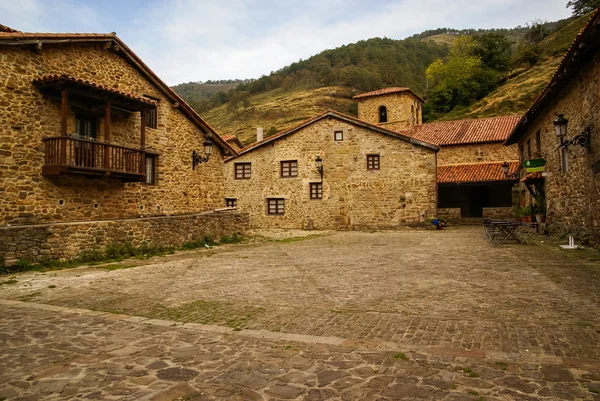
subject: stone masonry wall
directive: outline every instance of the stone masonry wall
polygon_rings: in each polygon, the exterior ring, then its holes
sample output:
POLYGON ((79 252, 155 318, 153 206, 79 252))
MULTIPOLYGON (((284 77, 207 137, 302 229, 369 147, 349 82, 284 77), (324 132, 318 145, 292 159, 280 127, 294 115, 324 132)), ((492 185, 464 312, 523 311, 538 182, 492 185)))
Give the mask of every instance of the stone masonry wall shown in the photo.
POLYGON ((445 219, 450 225, 459 225, 461 221, 461 209, 459 208, 438 208, 438 210, 437 217, 445 219))
POLYGON ((310 219, 316 229, 367 228, 389 228, 421 223, 436 213, 436 178, 435 151, 333 118, 326 118, 318 121, 290 135, 252 151, 226 163, 226 197, 237 198, 237 210, 250 213, 252 227, 273 228, 304 228, 310 219), (316 156, 323 158, 323 198, 319 200, 310 199, 309 187, 311 182, 319 182, 320 178, 314 164, 316 156), (298 178, 280 178, 280 164, 281 160, 298 160, 298 178), (285 215, 267 215, 267 198, 285 198, 285 215), (252 162, 251 179, 234 179, 234 165, 241 162, 252 162), (380 154, 381 170, 367 171, 367 154, 380 154), (343 141, 334 141, 333 133, 337 130, 343 130, 343 141))
POLYGON ((516 218, 514 211, 512 207, 483 207, 483 218, 494 220, 508 220, 516 218))
POLYGON ((554 233, 569 233, 588 243, 600 243, 600 174, 594 174, 591 164, 600 160, 600 76, 600 54, 597 53, 570 81, 564 88, 554 94, 554 99, 535 121, 518 144, 527 150, 527 141, 530 141, 532 149, 537 149, 536 132, 540 130, 541 144, 541 155, 546 161, 545 176, 545 186, 548 229, 554 233), (587 127, 591 127, 591 153, 578 146, 568 147, 568 172, 561 172, 559 149, 559 140, 556 136, 553 121, 558 113, 563 114, 569 121, 566 135, 571 138, 580 133, 587 127))
POLYGON ((382 126, 387 129, 397 131, 411 129, 414 125, 422 123, 422 102, 409 93, 395 93, 358 99, 358 118, 369 123, 382 126), (379 107, 384 105, 387 109, 387 123, 379 123, 379 107), (412 109, 415 113, 410 113, 412 109))
POLYGON ((131 219, 31 225, 8 227, 0 227, 0 257, 9 265, 20 259, 35 262, 54 259, 70 259, 88 251, 96 250, 102 252, 110 245, 127 245, 135 247, 178 247, 187 242, 204 239, 207 235, 217 239, 222 236, 245 232, 250 227, 248 214, 225 211, 179 216, 167 216, 131 219))
MULTIPOLYGON (((50 222, 121 218, 165 214, 194 213, 223 206, 223 158, 219 148, 215 145, 210 161, 192 170, 191 161, 192 149, 201 150, 204 136, 200 129, 188 119, 149 81, 117 53, 92 44, 44 44, 40 53, 16 46, 4 46, 0 55, 0 160, 0 226, 7 224, 36 224, 50 222), (146 129, 146 147, 159 153, 156 184, 126 183, 116 179, 75 176, 43 177, 41 172, 44 161, 43 137, 60 136, 60 100, 47 98, 32 84, 32 80, 50 73, 64 73, 140 95, 146 94, 159 99, 157 129, 146 129)), ((111 125, 112 140, 115 144, 140 148, 140 113, 135 113, 127 118, 113 116, 111 125)), ((72 105, 69 109, 68 132, 73 133, 75 129, 75 116, 72 105)), ((103 140, 104 122, 103 116, 98 118, 98 140, 103 140)))
POLYGON ((504 146, 502 142, 495 143, 473 144, 448 146, 442 146, 438 154, 438 166, 465 163, 480 163, 510 161, 514 161, 519 159, 518 154, 518 148, 516 145, 510 146, 504 146))

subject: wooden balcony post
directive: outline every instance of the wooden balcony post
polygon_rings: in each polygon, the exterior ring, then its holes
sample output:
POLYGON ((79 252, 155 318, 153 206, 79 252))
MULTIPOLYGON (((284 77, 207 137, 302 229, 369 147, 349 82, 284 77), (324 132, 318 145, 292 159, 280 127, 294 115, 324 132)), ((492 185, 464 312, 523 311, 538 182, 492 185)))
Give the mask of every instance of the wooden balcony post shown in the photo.
POLYGON ((61 95, 61 137, 64 137, 66 139, 61 139, 60 144, 60 163, 64 166, 66 163, 66 151, 67 139, 66 141, 67 133, 67 124, 68 102, 68 89, 63 87, 61 95))
POLYGON ((104 145, 104 169, 107 170, 107 173, 110 172, 110 152, 111 130, 111 103, 109 100, 106 104, 105 113, 105 125, 104 140, 105 144, 104 145))
POLYGON ((146 117, 147 111, 148 110, 144 109, 141 112, 141 143, 140 150, 141 148, 140 159, 140 172, 141 174, 145 174, 145 161, 146 163, 145 156, 145 139, 146 117))

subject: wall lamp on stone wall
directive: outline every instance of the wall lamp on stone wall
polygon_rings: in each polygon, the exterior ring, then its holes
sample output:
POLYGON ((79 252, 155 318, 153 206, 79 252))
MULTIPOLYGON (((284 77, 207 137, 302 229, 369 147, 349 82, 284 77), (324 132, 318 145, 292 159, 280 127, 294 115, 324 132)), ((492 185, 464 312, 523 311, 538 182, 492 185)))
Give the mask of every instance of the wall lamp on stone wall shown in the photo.
POLYGON ((317 156, 315 160, 315 164, 316 168, 320 175, 321 179, 322 182, 323 178, 323 167, 322 160, 320 156, 317 156))
POLYGON ((211 140, 209 135, 206 140, 203 143, 205 157, 202 156, 194 150, 192 154, 192 168, 195 169, 196 165, 199 164, 203 163, 208 162, 209 158, 212 153, 213 142, 211 140))
POLYGON ((506 161, 501 165, 504 176, 510 179, 514 180, 518 180, 520 177, 520 173, 518 170, 512 173, 509 173, 509 165, 506 161))
POLYGON ((560 141, 560 147, 568 147, 574 145, 578 145, 588 150, 588 152, 591 152, 591 130, 589 126, 581 133, 570 139, 567 138, 567 130, 568 120, 564 118, 563 114, 557 114, 557 118, 555 119, 553 123, 555 127, 556 134, 560 141))

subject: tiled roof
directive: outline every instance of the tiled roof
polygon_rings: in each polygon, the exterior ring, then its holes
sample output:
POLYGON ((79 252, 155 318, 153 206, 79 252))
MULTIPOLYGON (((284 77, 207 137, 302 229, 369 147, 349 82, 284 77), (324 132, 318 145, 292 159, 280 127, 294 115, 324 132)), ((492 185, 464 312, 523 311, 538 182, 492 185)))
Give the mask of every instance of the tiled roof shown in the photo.
MULTIPOLYGON (((513 181, 506 177, 503 172, 502 167, 503 162, 495 162, 491 163, 463 164, 438 166, 437 171, 437 183, 466 183, 481 182, 504 181, 513 181)), ((519 170, 519 161, 512 161, 507 163, 509 164, 509 175, 519 170)))
POLYGON ((33 80, 34 84, 39 86, 53 84, 68 83, 86 86, 94 89, 112 93, 113 94, 133 100, 150 105, 156 105, 155 101, 148 98, 124 91, 79 78, 66 74, 49 74, 33 80))
POLYGON ((385 88, 374 91, 364 93, 354 96, 353 99, 358 99, 376 96, 398 93, 408 92, 423 102, 425 101, 413 91, 409 88, 405 87, 388 87, 390 88, 385 88))
POLYGON ((114 41, 114 43, 120 50, 118 53, 135 67, 167 97, 188 118, 206 133, 211 134, 214 139, 220 147, 233 155, 237 154, 236 150, 219 136, 214 128, 207 123, 202 117, 178 95, 147 66, 114 32, 108 34, 86 33, 28 33, 16 31, 9 33, 0 33, 0 45, 7 44, 12 45, 16 43, 25 45, 37 43, 37 41, 52 40, 71 40, 79 42, 83 42, 114 41))
POLYGON ((532 180, 541 179, 543 178, 543 173, 538 171, 539 172, 531 172, 525 175, 520 181, 520 182, 524 182, 532 180))
POLYGON ((428 123, 415 126, 413 132, 413 137, 415 138, 442 146, 505 141, 519 121, 521 116, 502 116, 497 117, 440 122, 428 123))
POLYGON ((228 141, 237 139, 237 137, 236 136, 232 134, 227 134, 229 135, 225 135, 221 136, 223 140, 228 141))
POLYGON ((409 135, 399 132, 392 131, 376 125, 371 124, 357 118, 332 110, 328 110, 322 113, 303 121, 295 126, 279 132, 266 138, 259 142, 255 142, 245 147, 238 152, 240 155, 248 152, 280 138, 291 134, 309 125, 327 117, 331 117, 378 132, 412 143, 416 145, 426 147, 435 150, 439 150, 439 147, 431 143, 413 138, 409 135))
POLYGON ((600 36, 597 28, 600 23, 600 6, 593 11, 591 16, 586 25, 582 28, 565 54, 562 60, 548 84, 521 118, 518 125, 517 124, 504 144, 509 145, 516 143, 526 130, 530 126, 549 100, 552 92, 556 92, 566 81, 571 76, 581 70, 576 66, 583 61, 581 60, 592 59, 584 56, 586 48, 590 48, 594 51, 598 51, 598 36, 600 36))
POLYGON ((18 31, 7 26, 0 24, 0 33, 11 33, 18 32, 18 31))

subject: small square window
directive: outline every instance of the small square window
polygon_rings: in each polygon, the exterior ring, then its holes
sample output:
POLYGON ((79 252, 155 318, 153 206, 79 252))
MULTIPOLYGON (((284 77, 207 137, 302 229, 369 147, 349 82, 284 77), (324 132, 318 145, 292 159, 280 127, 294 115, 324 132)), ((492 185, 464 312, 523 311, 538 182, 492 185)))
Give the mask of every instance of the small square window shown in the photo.
POLYGON ((298 175, 298 164, 297 160, 294 160, 290 161, 281 161, 280 175, 282 178, 297 177, 298 175))
POLYGON ((226 207, 232 208, 236 208, 237 203, 237 199, 235 198, 226 198, 226 207))
POLYGON ((267 201, 267 214, 272 215, 283 215, 284 213, 284 199, 282 198, 268 198, 267 201))
POLYGON ((310 199, 322 199, 322 183, 310 183, 310 199))
POLYGON ((235 179, 250 179, 251 175, 251 163, 235 163, 234 167, 235 173, 235 179))
POLYGON ((148 155, 148 153, 145 157, 145 172, 146 170, 145 184, 153 185, 156 184, 156 170, 157 158, 159 158, 155 155, 148 155))
POLYGON ((337 141, 342 141, 343 139, 343 131, 334 131, 334 140, 337 141))
POLYGON ((376 154, 372 154, 374 155, 367 155, 367 170, 379 170, 380 168, 380 155, 376 154))
POLYGON ((145 115, 145 125, 146 127, 156 129, 157 127, 157 110, 158 109, 154 108, 152 109, 146 110, 145 115))

